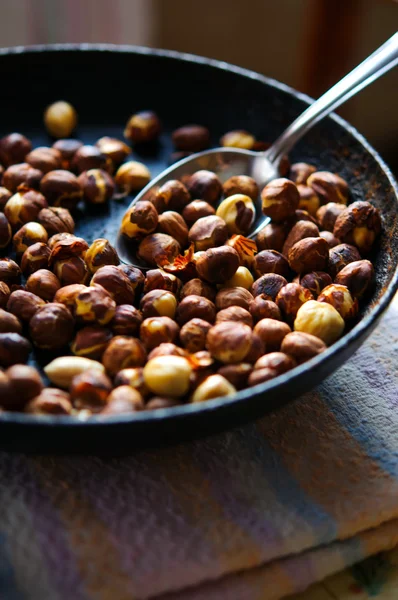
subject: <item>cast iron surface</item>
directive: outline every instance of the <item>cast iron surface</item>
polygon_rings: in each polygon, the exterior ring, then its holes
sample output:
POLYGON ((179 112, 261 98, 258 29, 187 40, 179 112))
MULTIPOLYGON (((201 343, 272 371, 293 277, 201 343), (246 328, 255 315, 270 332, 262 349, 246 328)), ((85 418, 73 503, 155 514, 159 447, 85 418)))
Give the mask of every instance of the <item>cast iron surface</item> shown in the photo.
MULTIPOLYGON (((147 163, 154 177, 167 166, 171 152, 170 131, 186 123, 200 123, 211 128, 214 147, 220 136, 230 129, 243 128, 253 132, 260 140, 272 141, 303 109, 310 99, 286 86, 262 76, 227 64, 167 51, 150 50, 145 48, 94 45, 0 49, 0 70, 2 85, 0 100, 0 136, 13 131, 19 131, 30 137, 35 145, 48 145, 52 142, 43 131, 42 114, 46 105, 58 99, 66 99, 76 106, 80 119, 77 137, 89 144, 105 134, 122 138, 123 127, 129 116, 137 110, 149 108, 158 112, 164 124, 164 132, 158 145, 134 150, 132 157, 147 163)), ((376 271, 376 287, 362 310, 363 319, 324 354, 272 381, 243 391, 228 399, 215 400, 204 403, 105 419, 96 417, 84 422, 69 418, 36 417, 15 413, 0 414, 0 447, 12 450, 46 452, 114 453, 135 448, 185 440, 234 427, 283 405, 320 382, 349 358, 372 331, 397 289, 398 237, 398 187, 386 165, 358 132, 341 119, 333 115, 320 123, 299 143, 291 155, 292 161, 307 161, 322 169, 337 172, 348 181, 354 200, 369 199, 382 211, 384 229, 377 254, 373 258, 376 271)), ((77 233, 90 241, 100 236, 115 240, 121 217, 132 198, 128 198, 121 202, 112 202, 106 207, 85 209, 76 214, 77 233)), ((49 360, 48 355, 36 354, 32 360, 40 365, 49 360)))

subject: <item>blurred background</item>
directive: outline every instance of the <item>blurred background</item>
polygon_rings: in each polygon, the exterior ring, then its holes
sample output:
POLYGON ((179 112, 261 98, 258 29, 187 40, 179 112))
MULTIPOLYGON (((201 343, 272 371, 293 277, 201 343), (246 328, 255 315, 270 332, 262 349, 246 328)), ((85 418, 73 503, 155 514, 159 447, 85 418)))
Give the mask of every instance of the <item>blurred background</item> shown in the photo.
MULTIPOLYGON (((398 29, 398 3, 392 0, 201 0, 197 2, 187 0, 0 0, 0 46, 7 46, 72 42, 103 42, 119 44, 134 44, 178 50, 224 60, 259 72, 288 84, 314 97, 318 96, 375 49, 398 29)), ((398 174, 398 69, 394 69, 337 111, 363 133, 382 155, 394 171, 398 174)))

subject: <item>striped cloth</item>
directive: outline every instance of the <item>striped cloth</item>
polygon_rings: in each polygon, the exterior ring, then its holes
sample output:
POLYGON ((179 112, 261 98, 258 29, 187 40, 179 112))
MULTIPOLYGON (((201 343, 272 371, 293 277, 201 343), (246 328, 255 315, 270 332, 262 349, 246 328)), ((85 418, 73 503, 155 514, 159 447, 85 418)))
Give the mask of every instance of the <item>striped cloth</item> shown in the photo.
POLYGON ((303 590, 312 583, 381 550, 393 548, 398 542, 398 305, 396 300, 371 338, 347 364, 314 391, 283 409, 240 429, 201 441, 161 450, 141 452, 126 458, 32 457, 0 453, 0 600, 136 600, 164 596, 165 600, 257 600, 272 600, 303 590))

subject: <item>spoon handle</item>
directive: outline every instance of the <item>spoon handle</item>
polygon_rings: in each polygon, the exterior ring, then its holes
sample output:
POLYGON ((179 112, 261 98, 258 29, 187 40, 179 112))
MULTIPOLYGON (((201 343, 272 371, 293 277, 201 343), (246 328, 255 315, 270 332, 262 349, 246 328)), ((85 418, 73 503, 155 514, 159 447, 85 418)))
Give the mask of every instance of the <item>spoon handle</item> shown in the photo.
POLYGON ((265 156, 273 163, 278 163, 283 154, 287 153, 303 136, 312 126, 369 84, 398 64, 398 31, 379 48, 305 110, 279 137, 269 149, 265 152, 265 156))

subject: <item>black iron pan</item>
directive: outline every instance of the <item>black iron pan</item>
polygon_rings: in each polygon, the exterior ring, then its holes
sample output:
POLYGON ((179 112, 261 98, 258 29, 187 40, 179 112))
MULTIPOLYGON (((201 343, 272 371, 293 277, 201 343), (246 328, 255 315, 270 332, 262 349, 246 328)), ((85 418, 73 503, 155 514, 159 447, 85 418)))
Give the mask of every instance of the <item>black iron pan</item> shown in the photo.
MULTIPOLYGON (((170 132, 178 126, 189 123, 200 123, 210 128, 214 146, 222 134, 231 129, 244 128, 254 133, 258 139, 272 141, 305 107, 311 99, 282 84, 252 72, 223 63, 173 52, 104 45, 66 46, 0 49, 0 136, 13 131, 19 131, 30 137, 35 145, 47 145, 51 142, 43 131, 42 114, 46 105, 58 99, 69 100, 79 111, 78 137, 88 144, 102 136, 109 135, 121 138, 124 124, 134 111, 147 108, 155 110, 164 122, 164 133, 158 146, 134 153, 136 158, 145 161, 154 176, 167 166, 171 151, 170 132)), ((65 417, 37 417, 14 413, 0 413, 0 446, 6 450, 92 453, 128 451, 132 448, 185 440, 234 427, 283 405, 320 382, 350 357, 371 332, 394 295, 398 282, 398 186, 385 163, 356 130, 336 115, 318 124, 293 151, 291 159, 307 161, 322 169, 337 172, 348 181, 354 199, 369 199, 382 211, 384 230, 374 258, 377 285, 362 311, 362 320, 327 352, 290 372, 271 381, 238 393, 234 397, 198 404, 105 419, 96 417, 84 422, 65 417)), ((90 241, 98 237, 115 239, 121 217, 131 198, 121 202, 112 202, 109 207, 86 210, 77 217, 77 233, 90 241)), ((49 358, 37 354, 33 359, 40 363, 49 358)))

